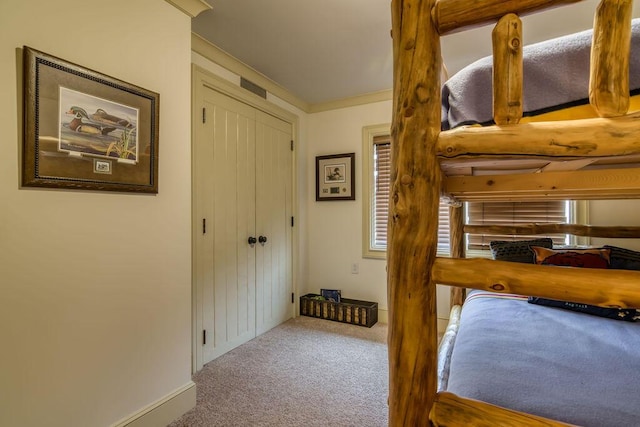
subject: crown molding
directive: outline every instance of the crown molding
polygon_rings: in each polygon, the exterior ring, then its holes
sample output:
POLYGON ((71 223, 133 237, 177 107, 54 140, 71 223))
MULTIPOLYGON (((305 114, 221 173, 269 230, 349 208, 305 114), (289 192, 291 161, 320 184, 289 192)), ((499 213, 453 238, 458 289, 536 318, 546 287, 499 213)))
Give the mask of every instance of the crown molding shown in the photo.
POLYGON ((393 100, 393 90, 385 90, 383 91, 375 92, 341 99, 320 103, 310 105, 309 113, 315 113, 351 107, 379 102, 393 100))
POLYGON ((206 1, 202 0, 166 0, 166 1, 186 14, 192 18, 194 18, 204 11, 213 8, 206 1))
POLYGON ((310 104, 297 97, 275 82, 246 64, 245 64, 197 34, 192 33, 191 42, 191 48, 193 52, 197 53, 224 68, 252 82, 265 89, 271 94, 294 106, 307 113, 310 111, 310 104))

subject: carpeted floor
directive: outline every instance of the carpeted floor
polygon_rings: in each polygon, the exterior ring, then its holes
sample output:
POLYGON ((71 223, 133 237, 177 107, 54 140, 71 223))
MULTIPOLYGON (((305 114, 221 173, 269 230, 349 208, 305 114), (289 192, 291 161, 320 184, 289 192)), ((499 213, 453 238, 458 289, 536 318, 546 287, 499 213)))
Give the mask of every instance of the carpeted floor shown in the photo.
POLYGON ((193 377, 197 387, 197 407, 172 423, 169 427, 216 426, 363 426, 374 427, 388 425, 388 412, 387 401, 388 389, 387 326, 379 323, 369 328, 300 316, 290 320, 207 364, 193 377))

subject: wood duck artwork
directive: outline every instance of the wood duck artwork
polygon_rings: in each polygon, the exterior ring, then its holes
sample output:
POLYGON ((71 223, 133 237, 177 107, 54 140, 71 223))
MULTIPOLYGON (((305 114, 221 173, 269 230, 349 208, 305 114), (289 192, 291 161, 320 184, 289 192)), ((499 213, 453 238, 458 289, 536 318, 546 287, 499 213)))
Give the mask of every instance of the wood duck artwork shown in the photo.
POLYGON ((67 113, 74 116, 73 120, 68 124, 70 129, 77 132, 89 134, 97 134, 106 135, 117 129, 128 129, 133 127, 132 123, 125 119, 109 114, 104 109, 97 109, 95 113, 90 115, 82 107, 72 106, 67 113))

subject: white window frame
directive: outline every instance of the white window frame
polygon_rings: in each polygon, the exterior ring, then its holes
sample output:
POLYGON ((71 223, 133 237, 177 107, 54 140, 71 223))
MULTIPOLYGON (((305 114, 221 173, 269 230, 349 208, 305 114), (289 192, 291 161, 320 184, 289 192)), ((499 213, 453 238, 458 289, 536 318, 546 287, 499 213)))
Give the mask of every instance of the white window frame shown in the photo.
POLYGON ((363 134, 362 189, 363 198, 362 244, 363 258, 386 259, 386 247, 376 247, 374 244, 374 233, 375 221, 373 217, 372 201, 374 200, 375 182, 373 175, 374 169, 374 138, 378 136, 386 136, 390 134, 390 123, 367 126, 363 127, 362 136, 363 134))
MULTIPOLYGON (((363 209, 362 232, 362 250, 364 258, 381 259, 386 259, 386 247, 377 246, 374 244, 375 228, 374 212, 372 208, 372 201, 374 200, 375 180, 373 176, 374 168, 374 138, 381 136, 388 136, 390 132, 390 123, 363 127, 362 136, 363 140, 362 183, 362 203, 363 209)), ((568 222, 576 224, 588 224, 588 201, 568 201, 568 222)), ((583 237, 569 236, 568 245, 590 245, 590 238, 583 237)), ((486 250, 466 251, 468 257, 491 257, 490 251, 486 250)), ((439 249, 438 256, 449 256, 450 251, 439 249)), ((465 207, 465 218, 466 216, 466 205, 465 207)))

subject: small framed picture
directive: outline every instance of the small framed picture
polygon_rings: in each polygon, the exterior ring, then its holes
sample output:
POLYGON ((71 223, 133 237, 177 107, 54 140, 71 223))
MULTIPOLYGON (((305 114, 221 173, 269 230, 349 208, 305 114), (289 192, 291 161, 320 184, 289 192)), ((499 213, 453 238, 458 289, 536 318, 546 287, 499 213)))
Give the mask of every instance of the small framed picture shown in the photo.
POLYGON ((340 302, 341 300, 341 290, 331 289, 321 289, 321 296, 325 298, 327 300, 331 302, 340 302))
POLYGON ((316 157, 316 201, 345 200, 355 200, 355 153, 340 154, 319 156, 316 157))

